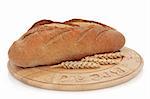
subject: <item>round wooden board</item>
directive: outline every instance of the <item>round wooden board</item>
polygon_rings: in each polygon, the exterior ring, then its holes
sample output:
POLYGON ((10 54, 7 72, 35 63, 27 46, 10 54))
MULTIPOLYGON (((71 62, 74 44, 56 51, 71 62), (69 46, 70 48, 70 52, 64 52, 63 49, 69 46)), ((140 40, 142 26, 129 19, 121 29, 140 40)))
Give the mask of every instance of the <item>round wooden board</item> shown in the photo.
POLYGON ((51 68, 51 66, 47 66, 28 68, 23 68, 12 65, 9 61, 8 64, 8 68, 11 74, 16 78, 21 81, 25 83, 33 86, 47 89, 60 90, 69 90, 73 91, 84 90, 90 90, 104 88, 109 87, 123 83, 129 80, 137 75, 141 69, 143 65, 143 60, 140 55, 133 50, 128 48, 125 48, 121 49, 121 51, 124 55, 125 57, 121 60, 119 64, 115 65, 101 66, 103 67, 92 69, 71 69, 55 68, 51 68))

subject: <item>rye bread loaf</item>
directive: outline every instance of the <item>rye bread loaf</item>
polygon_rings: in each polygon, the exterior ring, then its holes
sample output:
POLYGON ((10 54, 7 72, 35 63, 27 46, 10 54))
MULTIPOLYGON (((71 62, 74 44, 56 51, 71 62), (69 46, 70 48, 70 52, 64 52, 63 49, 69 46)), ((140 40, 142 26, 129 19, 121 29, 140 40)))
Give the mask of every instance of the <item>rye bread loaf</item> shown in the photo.
POLYGON ((78 60, 84 57, 89 55, 93 55, 98 53, 113 52, 117 51, 124 46, 125 40, 124 36, 119 32, 113 28, 98 22, 91 21, 79 19, 73 19, 62 23, 58 22, 54 22, 49 20, 42 20, 37 22, 21 37, 16 41, 13 44, 10 48, 8 53, 9 55, 10 62, 18 66, 25 67, 31 67, 45 65, 51 65, 60 63, 65 61, 74 60, 78 60))

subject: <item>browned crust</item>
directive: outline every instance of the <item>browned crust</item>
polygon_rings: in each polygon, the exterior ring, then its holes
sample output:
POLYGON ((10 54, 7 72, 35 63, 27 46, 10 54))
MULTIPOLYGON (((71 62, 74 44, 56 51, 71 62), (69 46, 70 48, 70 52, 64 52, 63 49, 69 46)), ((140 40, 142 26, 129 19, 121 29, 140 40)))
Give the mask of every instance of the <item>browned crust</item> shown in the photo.
POLYGON ((43 20, 38 21, 33 24, 29 30, 30 30, 36 27, 47 24, 55 23, 64 24, 72 26, 79 26, 74 24, 62 22, 58 22, 45 19, 41 19, 43 20))
POLYGON ((72 24, 72 22, 84 22, 95 23, 101 25, 105 27, 110 27, 108 28, 115 29, 111 27, 102 23, 94 21, 81 19, 80 19, 75 18, 64 22, 58 22, 44 19, 36 22, 33 24, 29 30, 30 30, 38 26, 44 25, 47 24, 55 23, 64 24, 72 26, 80 26, 78 25, 72 24))
POLYGON ((53 21, 44 19, 39 21, 38 21, 32 25, 30 29, 28 30, 30 30, 38 26, 42 26, 41 25, 53 23, 53 21))
POLYGON ((102 23, 94 21, 81 19, 80 19, 75 18, 64 22, 66 24, 71 24, 73 22, 82 22, 95 23, 101 25, 105 27, 107 27, 111 29, 115 29, 111 27, 102 23))
POLYGON ((23 36, 12 45, 9 51, 9 57, 10 61, 14 63, 15 65, 23 67, 31 67, 40 65, 55 64, 59 63, 63 61, 72 60, 77 60, 89 55, 97 54, 98 53, 113 52, 118 50, 124 46, 125 40, 124 36, 121 33, 110 27, 101 23, 86 20, 78 19, 74 19, 64 22, 55 22, 48 20, 42 20, 35 23, 23 36), (80 22, 87 22, 88 24, 81 23, 81 25, 80 22), (75 24, 73 23, 75 22, 79 22, 80 23, 75 24), (96 23, 94 24, 89 24, 91 23, 96 23))

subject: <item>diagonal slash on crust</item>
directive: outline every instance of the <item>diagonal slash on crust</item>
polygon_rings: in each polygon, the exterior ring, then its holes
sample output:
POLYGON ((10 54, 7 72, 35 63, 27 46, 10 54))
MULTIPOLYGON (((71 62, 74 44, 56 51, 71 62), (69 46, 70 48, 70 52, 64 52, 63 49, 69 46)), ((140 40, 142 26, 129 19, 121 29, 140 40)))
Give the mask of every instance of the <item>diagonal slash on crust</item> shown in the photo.
POLYGON ((57 38, 62 36, 64 34, 72 30, 69 30, 71 29, 67 30, 66 30, 60 33, 49 40, 46 45, 52 44, 53 41, 57 39, 57 38))
POLYGON ((53 30, 55 28, 48 28, 50 29, 45 29, 44 31, 44 29, 31 32, 26 33, 21 37, 21 41, 22 40, 29 36, 39 32, 45 31, 48 30, 46 31, 50 30, 53 30))
POLYGON ((94 28, 93 26, 91 27, 90 27, 82 32, 81 34, 80 32, 81 35, 77 40, 76 42, 80 42, 88 33, 86 33, 94 28))
POLYGON ((110 30, 112 29, 108 29, 104 30, 98 33, 96 37, 96 39, 97 41, 99 37, 105 32, 110 30))

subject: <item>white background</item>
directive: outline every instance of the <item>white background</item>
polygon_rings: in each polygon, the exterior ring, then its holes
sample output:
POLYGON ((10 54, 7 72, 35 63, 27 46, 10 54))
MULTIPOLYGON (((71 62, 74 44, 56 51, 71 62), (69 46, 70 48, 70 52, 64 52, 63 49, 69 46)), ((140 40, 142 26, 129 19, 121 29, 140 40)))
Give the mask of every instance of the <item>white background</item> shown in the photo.
POLYGON ((90 98, 97 99, 130 99, 128 98, 135 99, 140 99, 144 98, 146 99, 150 98, 150 56, 149 58, 150 52, 150 6, 150 2, 147 0, 34 0, 0 0, 0 99, 41 99, 53 99, 57 98, 66 99, 92 99, 90 98), (98 21, 114 27, 125 35, 126 39, 126 46, 135 50, 143 57, 145 62, 143 69, 137 77, 128 82, 118 86, 110 88, 100 90, 79 92, 71 92, 55 91, 47 90, 31 87, 20 82, 13 78, 9 73, 7 69, 7 64, 8 58, 7 53, 9 48, 13 42, 13 41, 18 39, 21 35, 27 31, 33 23, 41 19, 50 19, 56 21, 64 21, 72 18, 80 18, 98 21))

